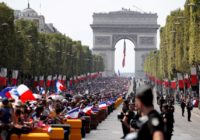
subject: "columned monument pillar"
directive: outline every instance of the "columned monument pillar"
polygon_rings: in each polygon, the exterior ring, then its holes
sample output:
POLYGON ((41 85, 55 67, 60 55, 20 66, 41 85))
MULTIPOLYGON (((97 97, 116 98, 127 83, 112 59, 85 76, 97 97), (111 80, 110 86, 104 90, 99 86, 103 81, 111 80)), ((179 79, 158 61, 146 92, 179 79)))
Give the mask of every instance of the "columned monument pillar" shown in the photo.
POLYGON ((93 53, 100 55, 104 58, 105 74, 107 76, 111 76, 114 74, 115 66, 114 67, 115 61, 115 46, 118 41, 122 39, 128 39, 134 43, 135 47, 135 61, 135 73, 136 77, 143 77, 144 75, 143 67, 145 58, 150 52, 156 50, 157 41, 157 29, 160 27, 157 23, 157 14, 146 13, 142 13, 134 11, 126 10, 113 12, 105 13, 93 13, 93 24, 90 25, 93 31, 93 53))

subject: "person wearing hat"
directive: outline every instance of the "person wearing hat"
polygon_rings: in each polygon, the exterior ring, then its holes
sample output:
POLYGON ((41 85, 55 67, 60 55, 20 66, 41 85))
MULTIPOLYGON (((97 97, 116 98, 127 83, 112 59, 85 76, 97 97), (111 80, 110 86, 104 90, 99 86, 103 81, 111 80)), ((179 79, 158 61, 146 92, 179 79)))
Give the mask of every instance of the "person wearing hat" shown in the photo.
POLYGON ((164 140, 164 124, 161 115, 154 109, 153 102, 153 95, 151 87, 147 85, 143 85, 136 90, 136 94, 135 103, 136 107, 141 113, 142 117, 140 118, 141 124, 141 126, 138 132, 137 137, 138 140, 164 140))

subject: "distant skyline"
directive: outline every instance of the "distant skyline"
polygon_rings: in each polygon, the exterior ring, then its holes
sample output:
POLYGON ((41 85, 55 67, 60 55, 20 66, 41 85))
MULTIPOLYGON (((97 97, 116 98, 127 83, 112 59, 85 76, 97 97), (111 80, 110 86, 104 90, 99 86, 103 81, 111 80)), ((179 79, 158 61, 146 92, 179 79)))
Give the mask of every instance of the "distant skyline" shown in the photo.
MULTIPOLYGON (((162 26, 165 24, 166 17, 170 14, 170 12, 179 8, 183 8, 185 0, 56 0, 29 0, 30 7, 38 12, 38 14, 44 15, 45 19, 47 23, 52 23, 61 33, 65 34, 74 40, 81 40, 82 44, 87 45, 91 48, 93 43, 92 36, 92 30, 89 25, 92 24, 92 17, 93 13, 103 12, 118 11, 124 8, 138 11, 142 11, 154 13, 158 13, 158 24, 162 26)), ((28 0, 0 0, 0 2, 4 2, 13 9, 18 10, 22 10, 27 8, 28 0)), ((119 53, 115 52, 120 56, 116 57, 116 61, 115 65, 117 66, 121 64, 122 56, 123 52, 119 53)), ((132 54, 129 48, 134 48, 131 44, 127 43, 127 57, 132 54), (130 44, 133 47, 129 47, 130 44)), ((129 69, 119 67, 114 69, 119 69, 123 72, 132 72, 132 68, 127 68, 129 69)), ((126 66, 134 64, 127 60, 126 66)), ((133 54, 132 58, 134 62, 134 55, 133 54)), ((159 34, 158 36, 158 44, 159 42, 159 34)))

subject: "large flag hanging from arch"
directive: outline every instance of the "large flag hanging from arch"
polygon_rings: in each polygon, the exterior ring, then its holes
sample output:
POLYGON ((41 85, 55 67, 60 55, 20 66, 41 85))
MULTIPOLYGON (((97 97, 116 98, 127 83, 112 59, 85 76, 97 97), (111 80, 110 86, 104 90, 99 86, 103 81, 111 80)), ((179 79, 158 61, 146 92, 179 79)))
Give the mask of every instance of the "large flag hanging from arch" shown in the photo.
POLYGON ((125 65, 125 61, 126 53, 126 43, 124 38, 124 45, 123 56, 122 67, 126 66, 125 65))

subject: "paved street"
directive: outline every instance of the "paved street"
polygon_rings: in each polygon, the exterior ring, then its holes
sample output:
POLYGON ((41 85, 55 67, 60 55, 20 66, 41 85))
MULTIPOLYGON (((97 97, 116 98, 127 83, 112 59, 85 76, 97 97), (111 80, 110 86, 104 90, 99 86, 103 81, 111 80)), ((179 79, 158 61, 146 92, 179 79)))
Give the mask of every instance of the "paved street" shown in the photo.
POLYGON ((172 139, 173 140, 199 140, 200 138, 200 115, 197 115, 197 114, 193 112, 191 118, 192 122, 188 122, 187 119, 187 112, 185 112, 185 117, 182 117, 181 114, 181 110, 180 106, 176 105, 175 108, 176 109, 175 112, 175 128, 174 135, 172 139))
MULTIPOLYGON (((181 114, 181 109, 179 105, 175 105, 175 115, 174 113, 175 119, 175 123, 174 134, 172 138, 172 140, 199 140, 200 138, 199 131, 200 133, 200 114, 195 113, 193 112, 198 112, 198 109, 193 109, 196 110, 192 112, 192 116, 191 118, 192 122, 188 122, 187 119, 187 111, 185 111, 185 117, 182 117, 181 114)), ((120 112, 121 108, 120 106, 119 108, 112 113, 111 114, 110 116, 98 126, 97 130, 93 130, 91 133, 86 136, 86 140, 119 140, 122 135, 121 123, 117 120, 117 113, 120 112)), ((159 106, 155 105, 156 109, 158 109, 158 107, 159 106)))
POLYGON ((118 122, 117 115, 119 111, 120 113, 121 107, 117 107, 119 108, 116 110, 107 117, 105 121, 104 121, 100 124, 99 125, 96 130, 92 130, 89 134, 86 135, 86 140, 119 140, 121 136, 122 138, 123 132, 122 134, 121 124, 119 120, 118 122))
MULTIPOLYGON (((120 106, 108 116, 105 121, 104 121, 100 124, 99 125, 97 128, 97 130, 92 130, 89 135, 88 133, 86 136, 86 140, 116 140, 121 139, 119 138, 123 136, 121 125, 121 123, 117 118, 117 114, 121 112, 121 110, 122 106, 120 106)), ((131 84, 129 88, 129 90, 127 95, 129 95, 133 88, 133 82, 131 79, 131 84)))

